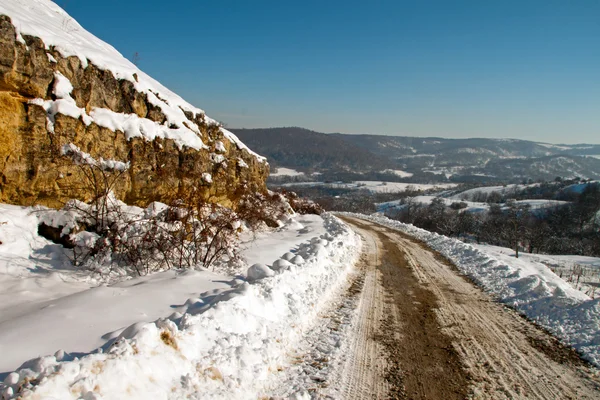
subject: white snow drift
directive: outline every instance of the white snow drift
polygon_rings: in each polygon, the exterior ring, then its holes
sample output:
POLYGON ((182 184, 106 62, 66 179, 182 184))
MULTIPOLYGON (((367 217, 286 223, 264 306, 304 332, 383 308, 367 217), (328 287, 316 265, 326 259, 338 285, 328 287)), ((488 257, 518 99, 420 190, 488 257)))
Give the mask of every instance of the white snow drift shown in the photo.
POLYGON ((8 373, 0 387, 0 394, 5 397, 77 399, 126 398, 257 398, 270 381, 282 377, 288 354, 305 331, 318 322, 317 314, 344 279, 356 260, 360 249, 360 238, 333 216, 296 216, 274 232, 263 232, 247 244, 243 255, 248 265, 259 264, 263 276, 253 275, 251 266, 247 281, 242 275, 235 278, 203 271, 167 271, 110 285, 95 286, 94 280, 79 272, 68 269, 59 247, 38 236, 36 231, 38 219, 34 210, 21 207, 2 205, 0 209, 0 259, 0 299, 9 301, 2 305, 0 324, 1 373, 8 372, 33 355, 43 355, 24 363, 16 372, 8 373))

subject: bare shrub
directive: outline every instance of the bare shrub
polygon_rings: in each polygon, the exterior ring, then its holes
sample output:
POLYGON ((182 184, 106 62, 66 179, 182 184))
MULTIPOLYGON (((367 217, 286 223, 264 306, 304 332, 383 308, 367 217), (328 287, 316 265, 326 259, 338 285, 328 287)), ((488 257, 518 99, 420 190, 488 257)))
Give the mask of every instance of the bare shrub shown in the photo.
POLYGON ((313 201, 308 199, 299 197, 295 192, 282 189, 280 193, 285 197, 290 205, 294 211, 300 214, 314 214, 318 215, 322 214, 324 210, 320 205, 313 201))
POLYGON ((74 265, 104 273, 133 274, 142 275, 162 269, 181 268, 212 267, 218 259, 234 260, 238 257, 237 250, 238 233, 245 227, 253 230, 264 224, 275 227, 280 225, 280 220, 293 212, 285 196, 275 192, 261 193, 252 192, 246 185, 241 185, 237 192, 237 211, 207 201, 205 192, 192 184, 182 185, 166 204, 154 203, 144 210, 137 207, 129 207, 114 196, 112 190, 128 167, 127 164, 109 160, 96 160, 73 145, 63 146, 62 153, 80 167, 82 178, 79 197, 88 201, 70 200, 63 209, 75 216, 77 228, 69 238, 73 245, 73 261, 74 265))

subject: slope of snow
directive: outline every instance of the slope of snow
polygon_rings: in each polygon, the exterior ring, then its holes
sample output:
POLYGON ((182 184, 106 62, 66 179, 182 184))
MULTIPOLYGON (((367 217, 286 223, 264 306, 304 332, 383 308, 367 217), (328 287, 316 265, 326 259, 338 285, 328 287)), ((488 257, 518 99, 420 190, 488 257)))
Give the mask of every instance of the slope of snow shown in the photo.
POLYGON ((196 398, 257 398, 267 383, 287 372, 279 371, 304 331, 318 323, 318 314, 343 281, 357 259, 360 249, 360 238, 333 216, 295 216, 275 231, 246 235, 242 253, 245 265, 259 264, 270 270, 273 276, 249 282, 243 276, 233 277, 206 271, 167 271, 110 285, 100 285, 84 272, 69 268, 61 247, 37 236, 38 211, 30 208, 0 205, 0 372, 5 383, 0 383, 0 397, 11 398, 19 393, 23 398, 167 398, 182 398, 192 395, 196 398), (23 363, 18 372, 10 372, 23 363))
MULTIPOLYGON (((17 39, 24 43, 22 35, 29 35, 41 38, 48 49, 52 46, 64 57, 77 56, 85 69, 89 62, 100 69, 112 72, 115 78, 131 81, 139 92, 146 94, 149 101, 161 109, 167 118, 164 127, 165 134, 180 144, 197 149, 203 147, 200 131, 192 124, 183 124, 188 120, 183 111, 189 111, 196 115, 204 115, 204 111, 193 106, 140 70, 135 65, 120 54, 115 48, 104 42, 86 30, 55 3, 49 0, 2 0, 0 4, 0 14, 8 15, 17 31, 17 39), (177 128, 171 129, 171 125, 177 128)), ((135 118, 134 114, 117 116, 111 115, 107 109, 94 109, 87 118, 83 116, 83 120, 104 121, 110 117, 114 123, 108 128, 121 130, 126 122, 130 126, 135 118)), ((223 135, 240 148, 245 149, 263 163, 265 158, 254 153, 233 134, 222 127, 223 135)), ((49 100, 45 107, 56 112, 69 114, 74 109, 49 100)), ((60 92, 59 103, 62 103, 70 91, 65 83, 60 92)), ((215 120, 205 117, 206 123, 217 124, 215 120)), ((145 129, 137 129, 145 137, 145 129)), ((36 102, 45 102, 42 98, 36 102)), ((153 136, 146 139, 152 140, 153 136)))
MULTIPOLYGON (((519 255, 519 260, 532 264, 541 266, 541 269, 548 268, 568 283, 574 288, 593 298, 600 298, 600 258, 575 255, 557 255, 533 254, 521 252, 519 255)), ((514 260, 514 250, 502 247, 489 245, 474 245, 475 247, 482 250, 507 263, 514 260)))
POLYGON ((523 259, 516 259, 509 257, 497 257, 481 248, 447 237, 392 220, 376 214, 369 216, 358 214, 351 214, 404 232, 423 241, 433 249, 450 259, 458 269, 499 300, 513 307, 521 313, 547 329, 567 344, 581 352, 585 358, 600 367, 600 298, 592 299, 583 293, 573 288, 544 265, 523 259))
POLYGON ((497 192, 501 194, 508 194, 512 192, 516 193, 528 187, 540 186, 537 184, 523 185, 519 184, 510 184, 512 185, 498 186, 491 186, 479 187, 471 189, 466 190, 455 195, 451 198, 458 200, 469 200, 475 195, 479 193, 489 194, 493 192, 497 192))

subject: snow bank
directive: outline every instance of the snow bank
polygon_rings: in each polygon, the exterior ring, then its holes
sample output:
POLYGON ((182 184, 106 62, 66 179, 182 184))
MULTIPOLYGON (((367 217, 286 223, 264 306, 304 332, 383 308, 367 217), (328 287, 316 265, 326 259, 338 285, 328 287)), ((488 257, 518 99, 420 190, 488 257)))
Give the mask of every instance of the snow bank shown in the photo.
POLYGON ((450 259, 460 270, 500 301, 514 308, 527 317, 550 331, 564 342, 578 350, 584 357, 595 365, 600 366, 600 298, 593 300, 575 289, 544 266, 517 259, 505 262, 478 248, 455 239, 434 233, 378 215, 348 214, 352 216, 372 221, 391 228, 399 230, 425 242, 433 249, 450 259))
POLYGON ((251 283, 237 278, 229 289, 216 291, 209 297, 188 299, 180 309, 168 318, 151 323, 137 323, 121 331, 114 340, 91 354, 78 355, 62 352, 28 361, 17 371, 8 375, 0 386, 0 393, 9 398, 18 394, 23 398, 41 398, 48 397, 64 399, 77 398, 95 399, 108 398, 183 398, 190 395, 194 398, 257 398, 262 390, 280 371, 287 358, 287 352, 295 346, 304 331, 317 323, 316 317, 328 298, 341 283, 357 259, 361 248, 359 237, 334 216, 323 215, 324 233, 300 244, 295 251, 289 265, 251 283))
MULTIPOLYGON (((163 126, 133 114, 118 114, 102 108, 95 108, 88 115, 69 100, 72 87, 66 78, 57 80, 54 91, 58 101, 35 99, 34 103, 44 106, 51 119, 58 113, 82 119, 85 124, 95 122, 99 125, 113 130, 117 129, 127 133, 130 138, 138 135, 150 140, 157 136, 173 139, 179 145, 198 149, 205 146, 200 138, 201 134, 195 124, 185 123, 188 119, 185 115, 185 110, 195 115, 202 115, 208 124, 219 124, 214 120, 205 116, 204 111, 192 105, 143 72, 114 48, 87 31, 82 26, 55 3, 48 0, 13 0, 0 2, 0 14, 8 15, 17 31, 17 40, 24 43, 23 34, 42 38, 47 49, 53 46, 63 57, 77 56, 84 68, 90 63, 102 70, 110 71, 116 79, 123 79, 132 82, 137 91, 146 94, 148 101, 162 110, 167 120, 163 126)), ((265 158, 253 152, 232 133, 221 127, 222 134, 240 149, 244 149, 254 156, 261 162, 266 162, 265 158)), ((50 132, 53 126, 49 123, 50 132)))

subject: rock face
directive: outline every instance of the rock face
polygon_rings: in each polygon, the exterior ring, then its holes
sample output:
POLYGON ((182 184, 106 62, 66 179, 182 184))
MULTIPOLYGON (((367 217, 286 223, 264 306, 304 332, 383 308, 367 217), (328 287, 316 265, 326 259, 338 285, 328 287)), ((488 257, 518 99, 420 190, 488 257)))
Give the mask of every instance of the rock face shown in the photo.
MULTIPOLYGON (((187 119, 183 124, 200 132, 202 141, 207 148, 194 149, 170 139, 158 138, 151 140, 141 137, 127 138, 125 132, 110 129, 76 116, 57 113, 52 115, 40 104, 41 100, 56 100, 55 88, 57 74, 61 74, 74 86, 70 94, 77 107, 89 113, 96 109, 105 109, 150 120, 162 125, 168 123, 164 110, 154 102, 149 101, 148 94, 138 91, 130 80, 116 78, 111 71, 101 69, 89 62, 85 66, 77 56, 64 57, 52 46, 47 47, 40 38, 17 33, 9 16, 0 15, 0 201, 20 205, 40 204, 52 207, 60 206, 70 198, 90 199, 90 192, 84 188, 90 183, 84 168, 62 154, 61 150, 64 145, 73 144, 96 159, 105 159, 129 162, 129 168, 114 178, 113 190, 117 196, 129 204, 144 206, 153 201, 167 201, 183 186, 198 187, 207 201, 234 207, 242 192, 266 191, 265 182, 268 172, 268 165, 229 138, 224 130, 202 114, 181 109, 187 119)), ((166 104, 159 93, 153 93, 166 104)))

